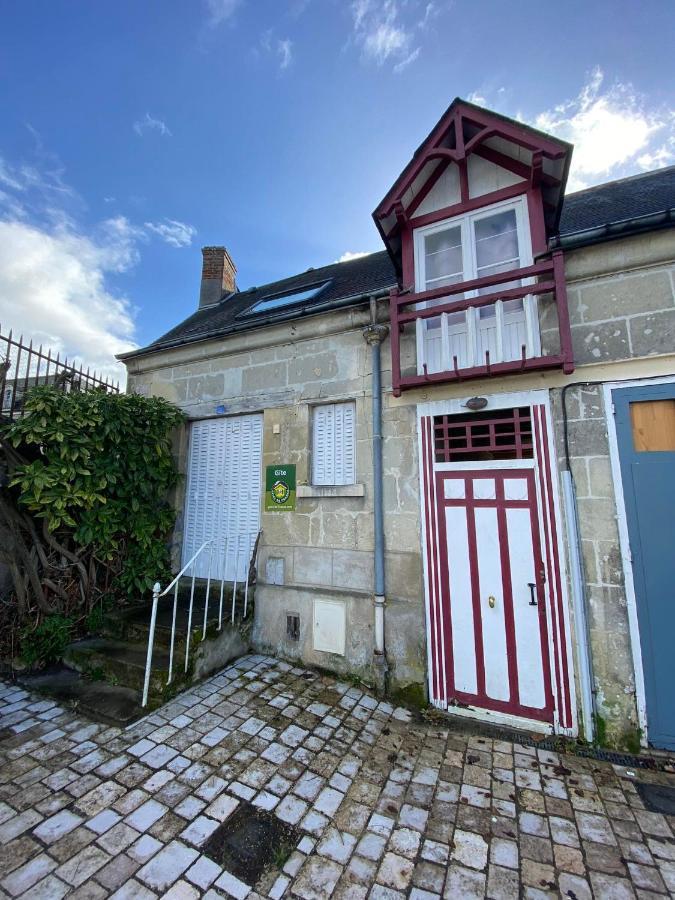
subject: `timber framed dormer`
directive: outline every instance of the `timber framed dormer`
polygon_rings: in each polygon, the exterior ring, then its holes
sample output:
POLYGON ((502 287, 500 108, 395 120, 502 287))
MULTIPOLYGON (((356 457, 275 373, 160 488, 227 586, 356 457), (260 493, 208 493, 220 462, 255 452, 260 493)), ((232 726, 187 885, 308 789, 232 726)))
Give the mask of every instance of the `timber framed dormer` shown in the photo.
POLYGON ((466 380, 517 372, 558 368, 569 374, 574 368, 562 253, 548 251, 548 238, 557 231, 572 148, 568 143, 456 98, 372 215, 399 275, 399 286, 390 296, 393 393, 427 384, 466 380))

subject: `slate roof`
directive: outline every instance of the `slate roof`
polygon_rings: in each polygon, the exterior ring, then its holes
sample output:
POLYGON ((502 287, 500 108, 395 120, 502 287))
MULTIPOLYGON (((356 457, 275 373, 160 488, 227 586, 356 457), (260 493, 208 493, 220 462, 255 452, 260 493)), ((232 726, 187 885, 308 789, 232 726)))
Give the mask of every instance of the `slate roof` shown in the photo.
MULTIPOLYGON (((120 355, 122 360, 167 347, 262 326, 273 322, 312 314, 331 306, 365 302, 362 294, 383 291, 397 284, 397 276, 392 262, 386 250, 357 259, 313 269, 285 279, 225 296, 218 304, 199 310, 144 349, 120 355), (318 295, 303 302, 260 314, 244 315, 256 302, 282 294, 301 291, 325 282, 331 282, 318 295)), ((578 247, 584 243, 583 232, 637 218, 675 209, 675 166, 611 182, 568 195, 564 199, 559 235, 563 238, 579 234, 578 247)))
POLYGON ((675 165, 665 168, 611 182, 566 195, 560 220, 560 236, 566 235, 661 212, 675 207, 675 165))

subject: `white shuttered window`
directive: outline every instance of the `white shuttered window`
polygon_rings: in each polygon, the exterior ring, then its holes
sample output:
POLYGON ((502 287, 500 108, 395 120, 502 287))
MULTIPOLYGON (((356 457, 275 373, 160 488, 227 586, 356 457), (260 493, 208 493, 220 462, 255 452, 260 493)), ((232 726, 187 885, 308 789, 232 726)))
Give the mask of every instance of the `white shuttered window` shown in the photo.
POLYGON ((355 402, 340 403, 315 406, 313 413, 312 470, 312 484, 317 485, 346 485, 355 483, 355 402))

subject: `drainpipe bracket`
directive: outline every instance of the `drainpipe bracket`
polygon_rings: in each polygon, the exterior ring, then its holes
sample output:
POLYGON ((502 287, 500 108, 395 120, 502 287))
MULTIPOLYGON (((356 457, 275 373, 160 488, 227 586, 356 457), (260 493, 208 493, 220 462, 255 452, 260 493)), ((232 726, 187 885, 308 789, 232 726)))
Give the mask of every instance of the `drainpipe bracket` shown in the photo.
POLYGON ((389 330, 388 326, 383 324, 372 324, 362 328, 362 333, 364 338, 369 345, 380 344, 385 340, 388 334, 389 330))

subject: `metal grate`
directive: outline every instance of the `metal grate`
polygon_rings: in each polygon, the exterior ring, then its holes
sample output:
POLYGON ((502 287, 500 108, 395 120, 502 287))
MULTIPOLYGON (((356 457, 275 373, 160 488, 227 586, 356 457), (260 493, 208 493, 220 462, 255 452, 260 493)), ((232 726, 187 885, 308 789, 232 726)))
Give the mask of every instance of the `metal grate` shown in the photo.
POLYGON ((530 408, 526 406, 451 416, 445 415, 435 416, 433 420, 435 461, 440 463, 478 460, 533 459, 532 421, 530 408))
POLYGON ((286 615, 286 635, 289 640, 298 641, 300 636, 300 618, 298 614, 292 613, 286 615))

